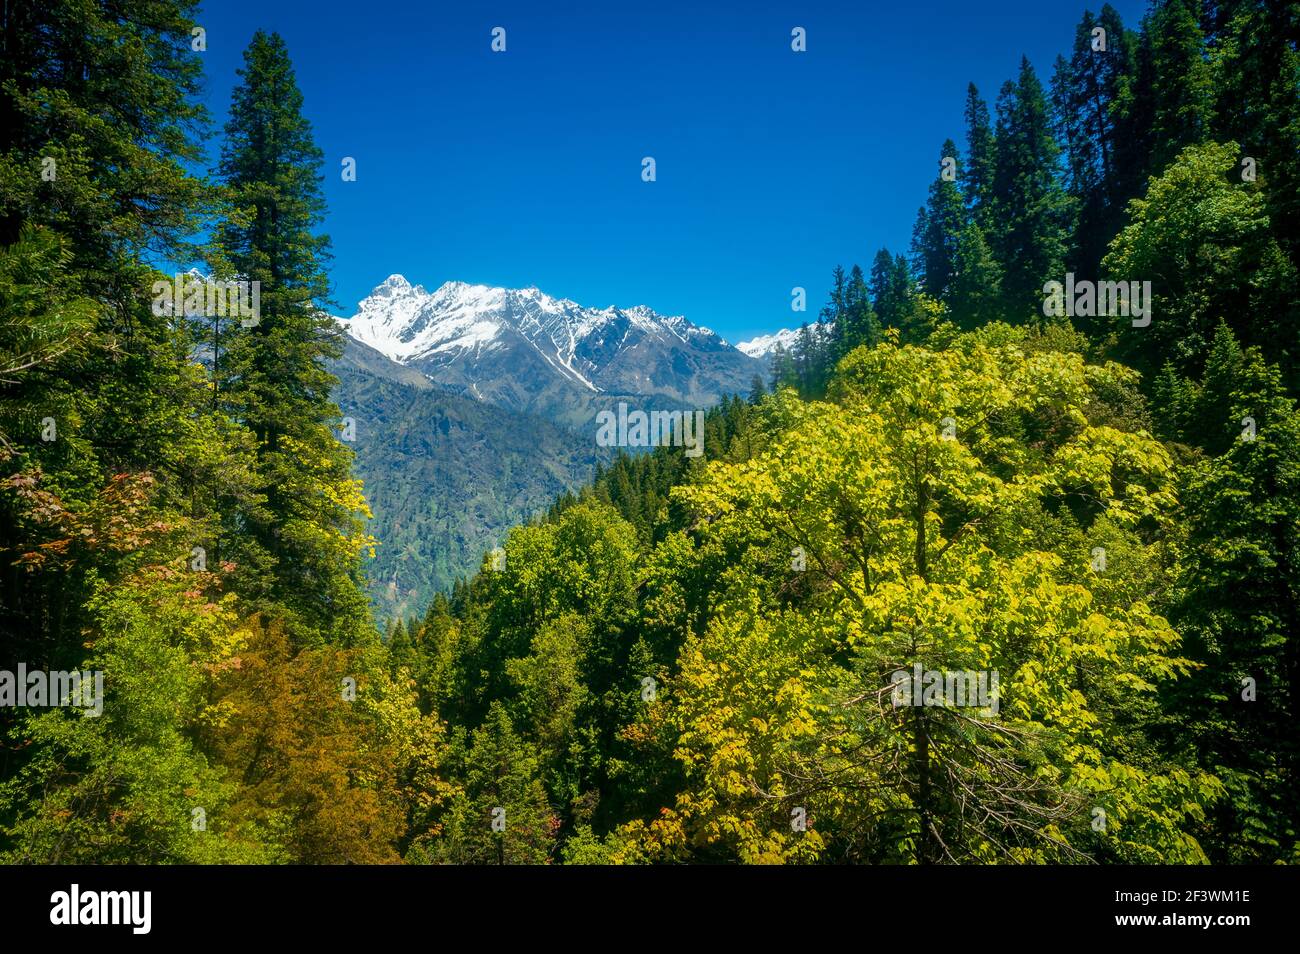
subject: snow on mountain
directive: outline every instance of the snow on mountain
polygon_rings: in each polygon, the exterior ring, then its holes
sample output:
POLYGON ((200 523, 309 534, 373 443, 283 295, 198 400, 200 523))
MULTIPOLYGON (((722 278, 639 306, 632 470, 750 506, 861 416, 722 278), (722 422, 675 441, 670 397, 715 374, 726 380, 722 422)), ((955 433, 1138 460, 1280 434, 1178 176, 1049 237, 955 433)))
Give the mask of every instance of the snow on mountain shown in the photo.
MULTIPOLYGON (((741 342, 736 345, 737 349, 753 358, 765 360, 775 351, 778 345, 786 351, 790 352, 798 340, 800 329, 782 329, 772 334, 760 335, 747 341, 741 342)), ((810 325, 810 329, 815 336, 820 325, 810 325)), ((834 324, 828 322, 826 328, 828 332, 834 324)))
POLYGON ((431 294, 420 285, 411 285, 402 275, 392 275, 359 303, 357 314, 344 321, 348 334, 402 364, 423 354, 455 348, 470 348, 488 345, 496 336, 498 325, 482 315, 501 305, 505 290, 449 282, 431 294))
POLYGON ((788 351, 798 337, 798 330, 782 329, 773 334, 761 335, 736 345, 737 349, 753 358, 760 359, 765 358, 771 354, 779 345, 788 351))
POLYGON ((681 316, 663 316, 646 306, 593 308, 531 288, 509 289, 452 281, 431 292, 393 274, 361 301, 354 316, 340 321, 350 336, 395 361, 419 370, 443 387, 500 405, 563 418, 588 411, 591 399, 611 395, 660 396, 675 405, 705 406, 725 394, 743 392, 758 365, 707 328, 698 326, 681 316), (589 396, 575 400, 573 390, 589 396))
POLYGON ((593 391, 601 390, 590 377, 633 337, 648 336, 672 344, 718 348, 728 345, 708 329, 694 325, 681 316, 662 316, 645 306, 597 309, 584 307, 569 299, 557 299, 535 288, 509 289, 449 281, 433 292, 393 274, 360 303, 356 314, 343 322, 348 334, 402 364, 419 364, 437 356, 478 355, 504 347, 511 332, 527 340, 556 372, 593 391), (611 328, 619 330, 621 339, 610 348, 604 339, 611 328))

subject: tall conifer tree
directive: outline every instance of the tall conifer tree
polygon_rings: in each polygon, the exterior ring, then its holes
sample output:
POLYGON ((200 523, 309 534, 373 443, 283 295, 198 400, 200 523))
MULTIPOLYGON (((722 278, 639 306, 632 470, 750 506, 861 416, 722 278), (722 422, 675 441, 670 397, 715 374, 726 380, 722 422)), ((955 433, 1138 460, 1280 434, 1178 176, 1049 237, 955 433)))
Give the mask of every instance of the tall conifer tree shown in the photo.
POLYGON ((1300 153, 1300 5, 1282 0, 1252 0, 1215 7, 1221 19, 1213 37, 1212 82, 1215 101, 1215 137, 1220 140, 1232 139, 1241 145, 1243 156, 1254 160, 1257 174, 1267 182, 1268 206, 1276 237, 1288 250, 1293 262, 1300 267, 1300 169, 1295 159, 1300 153))
POLYGON ((1163 0, 1153 11, 1150 21, 1153 73, 1152 174, 1163 172, 1185 146, 1199 143, 1209 138, 1212 103, 1211 73, 1200 23, 1200 4, 1194 0, 1163 0))
POLYGON ((1018 81, 1005 83, 999 96, 993 191, 993 217, 987 237, 1003 270, 1003 293, 1007 318, 1022 321, 1041 315, 1044 282, 1063 273, 1068 219, 1068 200, 1057 179, 1059 148, 1052 134, 1044 91, 1028 59, 1022 59, 1018 81))
POLYGON ((1122 81, 1130 69, 1130 37, 1115 9, 1107 3, 1096 17, 1088 10, 1077 26, 1072 54, 1068 60, 1058 57, 1053 80, 1052 100, 1055 131, 1065 150, 1068 188, 1077 205, 1079 218, 1070 265, 1084 276, 1095 275, 1106 244, 1118 230, 1124 201, 1129 198, 1121 193, 1116 173, 1117 127, 1116 103, 1122 81))
POLYGON ((872 305, 866 280, 861 268, 855 264, 851 270, 843 292, 842 332, 837 335, 832 360, 837 360, 855 348, 861 346, 873 346, 880 341, 880 325, 872 305))
POLYGON ((983 228, 987 228, 994 170, 994 136, 987 104, 980 95, 976 86, 972 82, 968 86, 964 113, 967 132, 967 160, 961 164, 961 189, 973 217, 983 228))
POLYGON ((954 173, 959 171, 956 146, 951 140, 945 140, 940 152, 940 171, 929 188, 926 206, 918 216, 918 225, 913 244, 913 261, 916 276, 920 279, 927 295, 945 302, 949 301, 955 272, 958 243, 967 221, 967 211, 956 180, 945 178, 944 163, 951 160, 954 173))
POLYGON ((336 381, 324 362, 341 354, 338 331, 326 313, 328 238, 316 232, 324 213, 320 167, 323 156, 302 113, 303 99, 282 37, 258 31, 245 53, 240 83, 234 91, 219 170, 240 212, 221 229, 220 244, 235 274, 261 285, 261 312, 256 324, 233 337, 217 369, 225 408, 252 431, 258 441, 258 474, 265 503, 230 516, 231 527, 238 526, 242 585, 285 616, 292 635, 299 640, 333 639, 346 643, 361 637, 368 614, 359 581, 359 559, 366 540, 359 514, 366 512, 358 483, 350 475, 351 455, 333 431, 342 416, 329 394, 336 381))
POLYGON ((897 329, 905 341, 915 339, 917 314, 915 309, 916 303, 916 289, 912 279, 910 266, 905 256, 891 254, 888 249, 881 248, 873 261, 869 288, 871 293, 873 309, 882 329, 897 329))

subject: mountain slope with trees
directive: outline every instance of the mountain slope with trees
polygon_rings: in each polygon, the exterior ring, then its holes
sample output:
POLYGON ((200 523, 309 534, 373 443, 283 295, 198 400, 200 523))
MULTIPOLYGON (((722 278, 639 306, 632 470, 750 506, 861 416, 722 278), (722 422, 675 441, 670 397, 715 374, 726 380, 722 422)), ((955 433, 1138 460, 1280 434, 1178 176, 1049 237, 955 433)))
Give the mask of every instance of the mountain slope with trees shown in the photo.
POLYGON ((542 419, 507 411, 436 388, 425 376, 349 339, 339 360, 331 366, 340 381, 333 396, 352 425, 353 470, 365 486, 367 503, 375 517, 368 529, 379 543, 366 566, 372 609, 380 619, 402 618, 425 608, 435 592, 446 592, 456 580, 473 572, 483 552, 495 548, 508 528, 544 512, 556 497, 589 481, 597 465, 608 453, 592 441, 542 419))
MULTIPOLYGON (((258 32, 247 51, 214 177, 195 177, 198 75, 188 2, 5 6, 0 81, 0 667, 103 672, 102 714, 42 706, 0 708, 0 859, 28 863, 1293 863, 1299 860, 1300 412, 1297 408, 1300 8, 1273 0, 1158 0, 1140 25, 1126 27, 1112 7, 1084 14, 1047 84, 1026 60, 990 106, 973 86, 965 90, 966 144, 946 133, 908 254, 880 249, 867 267, 838 268, 820 321, 773 355, 771 377, 709 412, 703 458, 671 446, 600 465, 592 482, 514 527, 474 573, 378 633, 366 604, 367 508, 361 476, 391 448, 407 454, 428 420, 460 441, 493 429, 359 351, 347 356, 326 313, 319 157, 283 40, 258 32), (160 263, 200 258, 213 275, 262 281, 262 320, 178 321, 149 307, 160 263), (1068 269, 1081 281, 1151 282, 1150 323, 1077 304, 1073 319, 1044 307, 1068 269), (898 704, 896 674, 917 668, 1000 677, 979 704, 898 704), (356 452, 340 436, 351 397, 372 390, 386 409, 356 452)), ((400 519, 423 504, 415 494, 382 504, 400 519)))
POLYGON ((1297 672, 1295 467, 1297 305, 1293 164, 1300 70, 1295 5, 1251 2, 1199 7, 1169 0, 1130 30, 1111 7, 1084 15, 1046 90, 1027 61, 999 94, 995 122, 977 89, 967 89, 967 148, 944 142, 956 176, 939 171, 915 226, 910 259, 882 249, 869 270, 837 268, 827 308, 771 355, 771 397, 757 384, 748 405, 725 408, 734 432, 708 464, 622 459, 552 515, 549 547, 537 550, 524 529, 507 541, 504 570, 490 567, 400 634, 431 685, 460 687, 429 699, 457 733, 503 707, 534 759, 560 826, 551 857, 570 861, 1223 862, 1295 861, 1300 842, 1294 726, 1297 672), (1000 717, 957 709, 896 709, 888 703, 889 673, 915 664, 1001 673, 1000 717), (592 605, 516 588, 526 580, 565 579, 586 551, 560 542, 593 521, 641 550, 607 580, 630 576, 622 600, 592 605), (1046 318, 1047 284, 1069 270, 1086 281, 1151 281, 1153 322, 1136 326, 1126 314, 1046 318), (528 684, 510 677, 544 665, 564 674, 561 706, 531 708, 528 684), (601 623, 559 643, 552 635, 582 620, 601 623), (470 672, 503 674, 475 687, 470 672))

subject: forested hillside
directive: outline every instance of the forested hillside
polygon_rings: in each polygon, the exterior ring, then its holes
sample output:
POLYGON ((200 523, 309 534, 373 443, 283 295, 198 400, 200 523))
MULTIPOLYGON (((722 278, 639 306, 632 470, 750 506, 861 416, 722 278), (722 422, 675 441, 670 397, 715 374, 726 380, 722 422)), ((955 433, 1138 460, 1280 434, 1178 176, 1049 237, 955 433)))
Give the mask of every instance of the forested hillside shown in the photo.
POLYGON ((355 340, 346 339, 343 356, 331 367, 340 381, 334 397, 352 425, 349 444, 355 449, 354 472, 363 481, 366 499, 375 517, 369 530, 380 543, 366 568, 371 606, 378 619, 396 619, 424 610, 435 592, 444 592, 476 566, 483 552, 500 543, 505 529, 533 518, 560 494, 589 481, 598 461, 609 455, 590 440, 537 417, 508 411, 443 390, 418 371, 396 363, 355 340))
POLYGON ((512 533, 503 561, 392 634, 401 665, 426 687, 422 703, 448 722, 461 786, 432 858, 595 861, 1050 862, 1174 863, 1296 861, 1298 844, 1296 706, 1300 517, 1297 385, 1297 149, 1300 145, 1296 6, 1163 2, 1134 30, 1109 7, 1086 14, 1046 85, 1028 62, 1000 89, 993 111, 976 88, 966 89, 966 148, 943 142, 910 250, 835 270, 831 302, 774 360, 772 388, 712 415, 709 462, 689 462, 668 450, 616 461, 587 492, 562 499, 546 522, 512 533), (998 671, 1000 711, 892 706, 890 674, 919 664, 944 671, 998 671), (1109 313, 1083 290, 1058 317, 1048 301, 1068 273, 1084 283, 1151 281, 1150 317, 1109 313), (501 805, 522 827, 495 834, 476 823, 501 805), (512 774, 483 772, 483 761, 506 750, 512 774))
MULTIPOLYGON (((16 5, 4 9, 0 86, 0 627, 5 668, 102 672, 102 714, 40 704, 0 708, 0 855, 6 862, 811 863, 1292 863, 1300 859, 1300 408, 1300 172, 1300 7, 1275 0, 1161 0, 1141 23, 1124 25, 1112 7, 1085 13, 1045 80, 1027 60, 989 103, 973 85, 965 91, 967 130, 944 130, 911 248, 838 269, 820 324, 774 355, 771 379, 710 412, 701 459, 670 446, 603 466, 590 486, 513 529, 473 576, 379 634, 367 603, 362 561, 375 544, 331 369, 343 355, 327 309, 321 159, 283 40, 260 32, 248 46, 215 167, 201 178, 190 3, 16 5), (158 314, 154 283, 194 259, 223 280, 261 282, 258 318, 158 314), (899 704, 897 676, 917 670, 996 675, 980 704, 899 704)), ((426 439, 418 395, 374 437, 392 445, 426 439)))
POLYGON ((1 446, 6 471, 0 515, 4 668, 102 672, 102 713, 87 718, 75 707, 5 707, 0 775, 0 854, 9 862, 397 861, 399 838, 439 786, 427 774, 443 731, 388 674, 363 591, 360 562, 371 546, 361 485, 353 476, 326 365, 340 348, 323 311, 327 241, 320 233, 319 161, 283 41, 259 32, 247 50, 211 178, 192 176, 202 123, 189 3, 116 4, 12 4, 4 8, 0 137, 1 446), (260 283, 260 316, 202 315, 198 302, 156 308, 155 282, 171 283, 163 262, 189 263, 199 250, 208 256, 206 273, 260 283), (209 348, 208 366, 193 358, 209 348))

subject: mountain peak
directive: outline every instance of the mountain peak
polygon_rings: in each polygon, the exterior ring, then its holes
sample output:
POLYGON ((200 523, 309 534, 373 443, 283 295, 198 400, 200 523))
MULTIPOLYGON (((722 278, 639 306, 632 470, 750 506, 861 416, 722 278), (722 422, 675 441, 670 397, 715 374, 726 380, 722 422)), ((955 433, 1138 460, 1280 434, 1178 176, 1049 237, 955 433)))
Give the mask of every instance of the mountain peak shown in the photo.
MULTIPOLYGON (((778 346, 788 353, 797 343, 801 333, 800 328, 788 329, 783 328, 772 334, 757 336, 750 340, 741 342, 736 345, 737 349, 755 359, 766 359, 774 353, 778 346)), ((828 322, 824 327, 818 324, 810 325, 810 332, 815 336, 819 334, 829 334, 833 326, 833 322, 828 322)))
POLYGON ((506 330, 517 332, 560 362, 564 369, 592 387, 571 361, 585 341, 605 338, 607 333, 626 340, 623 326, 629 323, 641 333, 660 338, 716 340, 711 330, 696 326, 681 316, 662 316, 647 306, 587 308, 568 298, 554 298, 535 285, 514 289, 448 280, 431 293, 398 274, 391 275, 359 303, 357 313, 345 323, 351 336, 401 363, 413 362, 436 352, 461 351, 489 346, 506 330))
POLYGON ((697 400, 709 404, 723 393, 734 393, 742 376, 746 387, 755 365, 716 335, 681 316, 663 316, 647 306, 590 308, 566 298, 553 297, 534 285, 516 290, 449 280, 430 292, 394 274, 359 304, 356 314, 343 322, 349 336, 399 363, 411 366, 443 386, 525 410, 539 410, 542 405, 573 403, 560 395, 575 390, 590 397, 600 394, 670 394, 675 403, 697 400))

